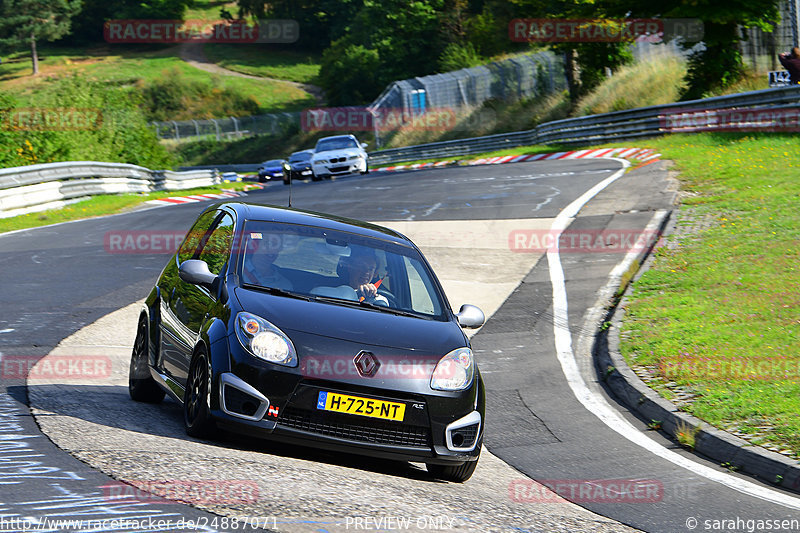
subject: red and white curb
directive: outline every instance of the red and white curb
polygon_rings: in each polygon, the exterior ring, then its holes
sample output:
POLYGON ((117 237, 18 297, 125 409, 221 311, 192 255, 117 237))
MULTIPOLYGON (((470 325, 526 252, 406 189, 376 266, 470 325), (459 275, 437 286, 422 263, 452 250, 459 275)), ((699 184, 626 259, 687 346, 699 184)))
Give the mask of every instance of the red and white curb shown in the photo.
POLYGON ((217 193, 212 193, 179 197, 171 197, 160 199, 150 200, 144 203, 154 205, 170 205, 206 201, 218 199, 230 198, 246 196, 245 192, 232 191, 227 192, 217 193))
MULTIPOLYGON (((635 159, 643 163, 656 161, 662 154, 656 153, 651 149, 635 148, 619 148, 599 149, 571 151, 543 154, 519 155, 511 155, 487 158, 483 158, 460 162, 467 166, 512 163, 546 160, 577 159, 612 158, 635 159)), ((388 171, 411 170, 440 167, 457 164, 460 160, 447 160, 420 164, 400 165, 375 169, 375 171, 388 171)))

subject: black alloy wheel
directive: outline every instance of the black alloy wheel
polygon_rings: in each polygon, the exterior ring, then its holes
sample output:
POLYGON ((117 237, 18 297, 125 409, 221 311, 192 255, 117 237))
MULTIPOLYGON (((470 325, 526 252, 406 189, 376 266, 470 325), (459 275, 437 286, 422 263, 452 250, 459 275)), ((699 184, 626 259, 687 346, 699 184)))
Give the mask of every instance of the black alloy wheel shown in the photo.
POLYGON ((131 398, 136 401, 148 403, 158 403, 164 399, 165 391, 159 387, 150 374, 149 365, 149 346, 147 332, 147 323, 146 319, 143 315, 140 319, 135 340, 132 351, 131 360, 129 370, 129 393, 131 398))
POLYGON ((216 427, 211 418, 207 401, 210 384, 208 361, 207 355, 201 348, 193 357, 190 367, 184 399, 184 423, 187 434, 194 437, 208 437, 216 427))

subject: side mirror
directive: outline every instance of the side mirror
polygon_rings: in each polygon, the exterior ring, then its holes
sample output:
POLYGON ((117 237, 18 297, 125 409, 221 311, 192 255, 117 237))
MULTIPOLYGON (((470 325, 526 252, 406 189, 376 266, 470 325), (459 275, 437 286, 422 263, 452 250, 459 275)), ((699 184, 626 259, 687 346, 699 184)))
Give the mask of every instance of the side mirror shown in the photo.
POLYGON ((368 143, 363 142, 359 145, 363 148, 367 148, 368 144, 368 143))
POLYGON ((201 260, 193 259, 184 261, 179 268, 179 275, 180 279, 188 283, 210 287, 218 277, 211 273, 206 262, 201 260))
POLYGON ((471 304, 463 304, 456 315, 459 325, 466 328, 477 328, 483 325, 485 320, 485 316, 481 309, 471 304))

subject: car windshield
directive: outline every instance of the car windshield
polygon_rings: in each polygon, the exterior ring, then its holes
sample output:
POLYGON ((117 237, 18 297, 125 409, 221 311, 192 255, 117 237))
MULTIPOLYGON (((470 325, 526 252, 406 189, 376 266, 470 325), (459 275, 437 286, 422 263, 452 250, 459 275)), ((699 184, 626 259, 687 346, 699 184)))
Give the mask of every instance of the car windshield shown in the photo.
POLYGON ((311 154, 309 153, 303 153, 301 154, 294 154, 291 156, 289 161, 293 163, 296 162, 302 162, 307 161, 311 158, 311 154))
POLYGON ((277 166, 281 166, 282 162, 281 160, 270 160, 266 162, 265 161, 264 166, 274 167, 277 166))
POLYGON ((346 137, 336 137, 338 138, 323 139, 317 142, 315 151, 319 152, 344 149, 349 148, 357 148, 357 143, 352 138, 346 137))
POLYGON ((414 247, 351 233, 334 231, 316 227, 260 221, 247 221, 242 234, 239 268, 245 286, 267 289, 275 289, 336 305, 363 306, 379 311, 445 320, 446 304, 438 284, 418 251, 414 247))

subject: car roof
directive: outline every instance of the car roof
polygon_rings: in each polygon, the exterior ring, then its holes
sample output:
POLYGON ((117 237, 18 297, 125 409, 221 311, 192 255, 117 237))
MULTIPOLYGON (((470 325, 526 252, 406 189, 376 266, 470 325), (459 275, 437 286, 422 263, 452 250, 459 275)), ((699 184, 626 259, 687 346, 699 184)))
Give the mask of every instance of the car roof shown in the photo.
POLYGON ((404 245, 413 245, 409 239, 400 233, 385 227, 354 219, 329 214, 297 209, 240 202, 226 202, 216 206, 217 208, 226 207, 236 212, 239 217, 248 220, 259 220, 311 226, 353 233, 360 235, 387 240, 404 245))
POLYGON ((298 151, 291 154, 290 153, 290 157, 295 155, 304 154, 309 153, 307 154, 313 155, 314 151, 313 149, 307 149, 305 150, 298 151))
POLYGON ((281 159, 271 159, 273 160, 268 160, 261 164, 277 163, 280 163, 285 160, 281 159))

